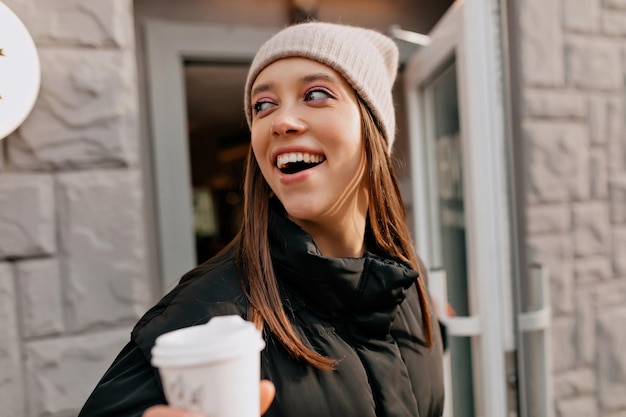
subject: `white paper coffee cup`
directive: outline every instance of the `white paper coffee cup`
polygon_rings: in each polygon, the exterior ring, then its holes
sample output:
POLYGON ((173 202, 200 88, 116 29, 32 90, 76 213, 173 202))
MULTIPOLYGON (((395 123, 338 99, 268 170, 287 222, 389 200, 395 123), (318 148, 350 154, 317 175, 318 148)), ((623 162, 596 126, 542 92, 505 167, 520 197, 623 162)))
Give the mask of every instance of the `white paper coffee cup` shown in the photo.
POLYGON ((244 321, 240 316, 221 316, 213 318, 206 324, 173 331, 159 336, 152 350, 152 365, 158 368, 167 401, 173 407, 202 412, 209 417, 259 417, 260 402, 260 351, 264 348, 265 344, 260 333, 251 322, 244 321))

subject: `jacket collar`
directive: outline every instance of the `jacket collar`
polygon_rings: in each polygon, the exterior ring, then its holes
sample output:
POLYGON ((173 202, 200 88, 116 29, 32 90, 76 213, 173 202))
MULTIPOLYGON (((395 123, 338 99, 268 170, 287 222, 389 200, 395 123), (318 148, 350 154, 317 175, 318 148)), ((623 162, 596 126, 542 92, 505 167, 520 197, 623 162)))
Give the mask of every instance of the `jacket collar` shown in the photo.
POLYGON ((272 210, 270 216, 269 237, 274 268, 280 283, 296 295, 296 303, 302 308, 306 308, 327 319, 344 319, 355 321, 367 318, 368 327, 379 327, 379 331, 387 332, 395 315, 396 308, 404 300, 406 291, 416 281, 418 273, 405 264, 367 252, 361 258, 333 258, 323 256, 311 236, 298 226, 282 215, 272 210))

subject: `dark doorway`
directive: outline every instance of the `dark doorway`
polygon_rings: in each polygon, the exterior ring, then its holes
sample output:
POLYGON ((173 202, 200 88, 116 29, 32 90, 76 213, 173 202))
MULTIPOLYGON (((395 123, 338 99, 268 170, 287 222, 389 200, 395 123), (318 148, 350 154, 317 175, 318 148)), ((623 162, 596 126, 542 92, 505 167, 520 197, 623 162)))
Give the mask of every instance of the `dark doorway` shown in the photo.
POLYGON ((242 210, 242 190, 244 163, 249 147, 249 133, 243 109, 243 94, 245 79, 249 65, 245 63, 223 63, 186 61, 184 66, 187 107, 189 154, 193 192, 194 226, 197 262, 202 263, 217 253, 234 237, 240 222, 242 210))

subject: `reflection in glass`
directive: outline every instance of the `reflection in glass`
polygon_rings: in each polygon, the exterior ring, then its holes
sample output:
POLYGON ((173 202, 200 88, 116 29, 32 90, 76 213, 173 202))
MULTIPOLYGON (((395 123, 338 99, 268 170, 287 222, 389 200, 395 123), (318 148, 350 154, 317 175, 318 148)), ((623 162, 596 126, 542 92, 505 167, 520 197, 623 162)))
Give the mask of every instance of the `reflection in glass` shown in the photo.
MULTIPOLYGON (((435 200, 432 208, 436 214, 432 235, 434 259, 435 263, 432 267, 445 269, 447 278, 448 301, 458 316, 470 316, 468 292, 467 259, 463 180, 463 151, 460 138, 460 123, 455 62, 450 62, 425 88, 426 107, 430 117, 427 118, 429 137, 428 149, 434 165, 430 170, 433 177, 431 195, 435 200)), ((452 389, 454 417, 475 417, 471 342, 470 338, 451 337, 449 343, 452 374, 452 389)))

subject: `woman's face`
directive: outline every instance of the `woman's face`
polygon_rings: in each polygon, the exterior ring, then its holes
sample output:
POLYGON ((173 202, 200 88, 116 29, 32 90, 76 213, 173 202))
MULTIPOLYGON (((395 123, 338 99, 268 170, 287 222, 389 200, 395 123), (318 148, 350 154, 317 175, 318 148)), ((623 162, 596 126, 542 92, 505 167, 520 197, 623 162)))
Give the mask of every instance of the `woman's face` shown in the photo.
POLYGON ((312 60, 294 57, 279 60, 266 67, 256 78, 251 91, 252 116, 251 139, 254 154, 264 177, 292 219, 298 223, 306 222, 321 223, 332 221, 342 222, 357 214, 364 216, 367 211, 367 187, 364 175, 365 170, 361 118, 355 92, 342 76, 327 66, 312 60))

